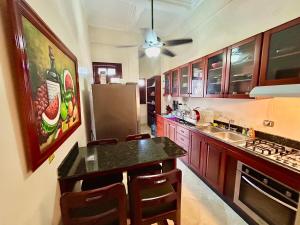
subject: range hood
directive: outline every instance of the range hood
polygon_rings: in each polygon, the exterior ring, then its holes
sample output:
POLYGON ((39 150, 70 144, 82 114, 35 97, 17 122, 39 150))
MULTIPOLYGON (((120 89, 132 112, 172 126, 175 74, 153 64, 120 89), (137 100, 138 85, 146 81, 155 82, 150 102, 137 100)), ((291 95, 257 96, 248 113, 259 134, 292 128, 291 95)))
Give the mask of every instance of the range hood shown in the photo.
POLYGON ((294 84, 290 85, 282 85, 262 86, 258 86, 252 89, 249 95, 251 96, 249 97, 300 97, 300 84, 294 84))

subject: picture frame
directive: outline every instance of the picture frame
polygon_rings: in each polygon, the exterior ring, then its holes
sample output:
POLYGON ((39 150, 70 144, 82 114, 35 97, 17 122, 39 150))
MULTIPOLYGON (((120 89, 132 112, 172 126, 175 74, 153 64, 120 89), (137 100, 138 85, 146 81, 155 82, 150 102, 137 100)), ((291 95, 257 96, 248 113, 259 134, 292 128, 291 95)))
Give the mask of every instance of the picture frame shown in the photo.
POLYGON ((28 169, 34 171, 50 156, 59 148, 62 144, 81 124, 80 94, 78 72, 78 63, 75 56, 50 29, 47 25, 29 5, 23 0, 8 0, 8 4, 10 12, 14 50, 14 77, 15 87, 22 132, 26 151, 26 158, 28 169))

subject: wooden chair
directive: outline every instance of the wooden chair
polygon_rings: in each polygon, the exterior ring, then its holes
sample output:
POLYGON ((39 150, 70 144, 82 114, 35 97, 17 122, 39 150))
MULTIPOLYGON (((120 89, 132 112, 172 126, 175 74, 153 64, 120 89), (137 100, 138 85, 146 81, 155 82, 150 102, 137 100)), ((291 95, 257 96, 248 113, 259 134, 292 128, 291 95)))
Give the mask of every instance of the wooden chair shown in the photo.
POLYGON ((142 134, 140 134, 128 135, 125 140, 125 141, 129 141, 138 140, 147 139, 151 138, 150 134, 146 133, 142 134))
MULTIPOLYGON (((89 178, 82 181, 81 190, 85 191, 102 187, 112 184, 117 183, 121 183, 123 180, 123 175, 122 173, 118 173, 116 174, 106 175, 93 178, 89 178)), ((88 147, 92 146, 110 144, 116 144, 118 143, 118 139, 113 138, 111 139, 103 139, 89 142, 87 145, 88 147)))
MULTIPOLYGON (((161 173, 162 169, 162 167, 160 164, 156 164, 154 165, 153 165, 145 167, 144 168, 137 171, 128 171, 128 183, 129 181, 129 180, 136 176, 149 175, 153 174, 157 174, 161 173)), ((128 141, 140 140, 147 139, 151 138, 150 134, 146 133, 142 134, 140 134, 128 135, 125 140, 128 141)))
POLYGON ((119 184, 115 184, 101 188, 88 191, 78 192, 68 192, 63 194, 60 199, 61 212, 62 216, 62 220, 64 225, 127 225, 126 206, 126 193, 124 185, 121 183, 117 183, 119 184))
POLYGON ((87 147, 98 145, 112 144, 116 144, 118 143, 118 139, 114 138, 109 138, 111 139, 103 139, 92 141, 90 141, 87 145, 87 147))
POLYGON ((138 176, 131 180, 129 185, 132 193, 135 193, 129 195, 130 199, 130 209, 131 225, 149 225, 155 223, 164 224, 168 224, 167 219, 173 220, 175 225, 180 225, 181 203, 181 196, 182 174, 180 170, 176 169, 162 174, 146 176, 138 176))

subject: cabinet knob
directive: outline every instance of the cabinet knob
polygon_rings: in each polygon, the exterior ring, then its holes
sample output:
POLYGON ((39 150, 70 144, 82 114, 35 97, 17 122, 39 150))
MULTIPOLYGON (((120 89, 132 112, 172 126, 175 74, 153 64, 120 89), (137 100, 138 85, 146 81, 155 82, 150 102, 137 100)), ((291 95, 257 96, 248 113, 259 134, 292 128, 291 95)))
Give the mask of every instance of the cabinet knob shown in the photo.
POLYGON ((286 191, 285 194, 287 197, 291 198, 292 197, 292 193, 290 191, 286 191))

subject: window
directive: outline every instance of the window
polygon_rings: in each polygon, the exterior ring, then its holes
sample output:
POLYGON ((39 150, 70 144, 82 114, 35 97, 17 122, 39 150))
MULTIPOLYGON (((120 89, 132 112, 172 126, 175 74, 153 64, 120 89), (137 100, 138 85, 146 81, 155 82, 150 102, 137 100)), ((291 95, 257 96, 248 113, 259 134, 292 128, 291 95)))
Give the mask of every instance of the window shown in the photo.
POLYGON ((139 87, 140 99, 140 104, 146 104, 146 79, 139 79, 138 83, 139 87))
POLYGON ((112 77, 113 78, 122 78, 122 64, 118 63, 109 63, 97 62, 93 62, 93 73, 94 83, 100 83, 104 84, 106 83, 110 83, 112 77))

